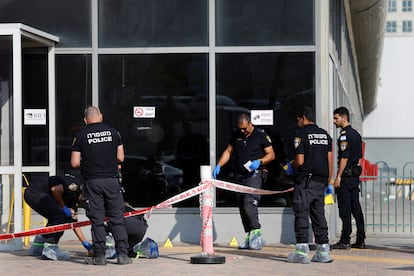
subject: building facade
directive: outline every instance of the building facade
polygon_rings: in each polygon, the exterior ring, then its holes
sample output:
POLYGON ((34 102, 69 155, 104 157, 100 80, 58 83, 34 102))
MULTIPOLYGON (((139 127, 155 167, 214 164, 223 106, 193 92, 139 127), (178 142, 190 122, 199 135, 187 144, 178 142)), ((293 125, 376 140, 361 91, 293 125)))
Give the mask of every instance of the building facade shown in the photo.
MULTIPOLYGON (((363 130, 366 143, 366 154, 368 159, 386 164, 390 169, 390 173, 397 174, 399 178, 404 175, 408 177, 414 173, 413 158, 414 150, 412 146, 414 138, 414 130, 407 123, 410 119, 412 107, 412 103, 414 100, 412 91, 413 87, 412 76, 412 64, 414 64, 414 55, 411 50, 414 46, 414 34, 412 28, 412 23, 414 20, 414 13, 411 0, 388 0, 387 13, 386 33, 384 37, 384 48, 382 58, 380 80, 378 90, 377 106, 374 111, 366 116, 364 120, 363 130), (380 151, 376 150, 381 147, 380 151)), ((388 173, 385 169, 384 173, 388 173)))
MULTIPOLYGON (((293 138, 296 128, 295 111, 302 105, 314 107, 318 123, 336 137, 332 122, 332 109, 344 105, 350 109, 354 127, 361 129, 363 115, 371 110, 376 88, 379 56, 369 54, 381 52, 384 0, 371 5, 370 1, 248 0, 162 0, 158 1, 106 0, 53 0, 31 1, 21 0, 0 2, 0 21, 6 35, 0 37, 1 79, 3 113, 8 113, 7 117, 2 116, 2 196, 5 204, 11 201, 13 191, 16 195, 13 231, 22 230, 19 221, 21 199, 18 192, 25 184, 19 175, 24 174, 30 183, 45 175, 60 174, 69 169, 71 142, 74 133, 83 127, 83 111, 89 104, 101 107, 106 123, 115 127, 121 132, 127 157, 122 169, 126 200, 136 208, 151 206, 180 192, 199 184, 199 165, 215 166, 218 157, 226 145, 239 113, 250 112, 257 125, 267 131, 273 140, 277 159, 269 168, 269 176, 264 188, 278 191, 292 184, 283 174, 280 166, 293 158, 293 138), (364 30, 362 22, 377 23, 364 30), (14 61, 21 57, 21 69, 14 61)), ((177 204, 177 208, 154 211, 149 234, 159 241, 168 237, 172 240, 199 243, 200 228, 198 200, 191 199, 177 204)), ((267 242, 294 241, 292 213, 289 194, 262 197, 260 213, 267 242)), ((215 242, 225 242, 244 235, 235 203, 236 193, 217 189, 214 205, 215 242), (228 229, 229 221, 239 226, 228 229)), ((223 168, 221 179, 232 181, 232 168, 223 168)), ((2 223, 10 221, 8 205, 3 204, 2 223)))

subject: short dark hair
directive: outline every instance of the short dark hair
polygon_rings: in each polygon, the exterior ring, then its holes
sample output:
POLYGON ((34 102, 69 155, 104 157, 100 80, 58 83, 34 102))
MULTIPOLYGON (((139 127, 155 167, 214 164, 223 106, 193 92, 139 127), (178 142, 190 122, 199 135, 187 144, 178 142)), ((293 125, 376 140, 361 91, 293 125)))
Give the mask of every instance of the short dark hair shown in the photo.
POLYGON ((347 108, 342 106, 343 107, 339 107, 334 110, 333 114, 339 114, 341 116, 345 116, 348 121, 349 121, 349 112, 347 108))
POLYGON ((315 122, 315 114, 312 107, 307 106, 301 107, 298 111, 296 116, 299 118, 306 117, 308 121, 313 122, 315 122))
POLYGON ((243 113, 239 115, 237 122, 239 124, 243 124, 241 123, 246 122, 250 123, 251 121, 249 114, 245 113, 243 113))

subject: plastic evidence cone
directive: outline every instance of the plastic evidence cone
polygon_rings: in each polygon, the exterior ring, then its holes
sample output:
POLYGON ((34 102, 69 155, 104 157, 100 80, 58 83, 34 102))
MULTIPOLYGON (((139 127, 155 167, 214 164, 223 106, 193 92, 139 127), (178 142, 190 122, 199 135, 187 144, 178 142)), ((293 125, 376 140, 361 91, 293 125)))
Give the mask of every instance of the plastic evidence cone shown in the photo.
POLYGON ((239 245, 235 237, 232 237, 232 238, 229 244, 230 247, 238 247, 239 245))
POLYGON ((327 194, 325 197, 324 202, 325 200, 325 205, 330 205, 334 204, 334 200, 332 194, 327 194))
POLYGON ((168 237, 163 246, 165 248, 172 248, 173 246, 169 238, 168 237))

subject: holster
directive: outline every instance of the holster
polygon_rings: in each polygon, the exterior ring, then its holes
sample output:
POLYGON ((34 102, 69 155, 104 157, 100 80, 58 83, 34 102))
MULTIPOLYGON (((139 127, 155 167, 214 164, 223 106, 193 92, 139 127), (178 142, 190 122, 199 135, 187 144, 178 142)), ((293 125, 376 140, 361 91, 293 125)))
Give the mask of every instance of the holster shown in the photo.
POLYGON ((351 165, 347 165, 347 166, 344 171, 342 175, 346 177, 357 177, 361 175, 362 171, 362 167, 360 165, 356 164, 352 165, 351 163, 351 165))

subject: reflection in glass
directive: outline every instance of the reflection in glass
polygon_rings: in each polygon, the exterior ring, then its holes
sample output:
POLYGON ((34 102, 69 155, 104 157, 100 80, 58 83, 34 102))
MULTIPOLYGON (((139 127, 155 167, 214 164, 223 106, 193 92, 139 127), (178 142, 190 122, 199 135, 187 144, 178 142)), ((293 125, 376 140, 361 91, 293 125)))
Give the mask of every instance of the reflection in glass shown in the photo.
MULTIPOLYGON (((296 128, 296 120, 295 113, 297 108, 304 105, 315 107, 314 75, 315 77, 314 53, 257 53, 251 54, 219 54, 216 59, 217 67, 217 152, 221 153, 225 148, 230 138, 231 130, 236 127, 236 121, 238 114, 254 109, 259 110, 269 110, 273 112, 273 125, 260 125, 259 127, 267 131, 272 140, 277 159, 268 166, 269 174, 263 188, 274 190, 283 190, 293 183, 283 174, 282 165, 288 160, 292 160, 294 155, 293 140, 296 128)), ((261 206, 286 206, 290 204, 290 195, 280 196, 262 196, 261 206)), ((235 206, 236 194, 228 192, 217 190, 217 206, 235 206)), ((230 162, 222 168, 220 178, 234 181, 233 169, 230 162)))
MULTIPOLYGON (((47 113, 48 101, 48 65, 47 48, 42 48, 35 51, 32 49, 24 49, 23 53, 22 70, 22 81, 23 109, 44 109, 47 113)), ((22 143, 23 161, 23 166, 47 166, 49 162, 49 127, 47 119, 45 124, 37 124, 31 125, 24 122, 22 131, 23 139, 22 143)))
MULTIPOLYGON (((179 139, 175 155, 177 167, 183 170, 183 181, 182 190, 186 190, 194 186, 200 182, 200 165, 209 165, 209 142, 207 137, 202 134, 195 131, 194 128, 193 122, 189 120, 182 123, 183 136, 179 139)), ((186 203, 192 203, 196 204, 198 197, 194 197, 191 201, 187 201, 186 203)))
POLYGON ((85 108, 91 104, 91 55, 57 55, 56 59, 56 140, 57 146, 56 150, 57 170, 57 174, 62 174, 65 170, 70 169, 70 159, 72 139, 76 132, 80 130, 84 125, 83 120, 83 112, 85 108))
POLYGON ((208 137, 208 103, 207 99, 208 87, 208 54, 169 54, 167 55, 100 55, 99 60, 100 97, 99 101, 104 118, 104 122, 117 128, 121 133, 125 149, 126 157, 122 170, 123 174, 123 185, 126 191, 125 198, 135 206, 147 206, 156 204, 170 196, 177 193, 190 186, 195 186, 199 184, 199 179, 184 183, 186 169, 177 150, 180 139, 186 135, 188 130, 182 127, 185 122, 191 121, 192 133, 196 133, 204 137, 208 137), (134 107, 155 107, 155 116, 134 116, 134 107))
POLYGON ((12 36, 0 36, 0 101, 1 113, 0 120, 1 138, 0 143, 1 147, 0 156, 0 162, 2 166, 14 165, 14 158, 13 154, 14 150, 13 143, 14 143, 13 136, 13 91, 12 74, 13 70, 12 65, 13 60, 12 57, 12 36))
POLYGON ((286 45, 314 45, 314 1, 310 0, 257 0, 253 1, 249 0, 227 0, 225 1, 216 1, 216 42, 218 46, 241 46, 286 45))
POLYGON ((156 46, 206 46, 208 43, 208 7, 207 0, 159 0, 155 1, 151 0, 142 0, 138 1, 132 0, 127 1, 109 0, 99 0, 99 47, 133 47, 156 46))
POLYGON ((5 23, 22 23, 34 27, 51 34, 59 36, 60 41, 56 47, 86 47, 91 46, 91 2, 86 0, 73 0, 69 1, 65 0, 20 0, 18 1, 0 1, 0 22, 5 23))
MULTIPOLYGON (((15 233, 14 216, 14 192, 14 175, 2 174, 4 175, 0 175, 0 187, 2 187, 2 204, 0 204, 0 209, 1 213, 0 220, 0 229, 1 233, 15 233), (10 206, 13 206, 11 209, 10 206)), ((16 239, 6 240, 0 241, 0 245, 5 244, 12 244, 16 242, 16 239)))

